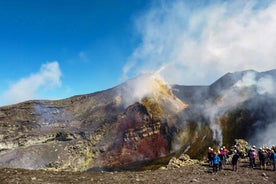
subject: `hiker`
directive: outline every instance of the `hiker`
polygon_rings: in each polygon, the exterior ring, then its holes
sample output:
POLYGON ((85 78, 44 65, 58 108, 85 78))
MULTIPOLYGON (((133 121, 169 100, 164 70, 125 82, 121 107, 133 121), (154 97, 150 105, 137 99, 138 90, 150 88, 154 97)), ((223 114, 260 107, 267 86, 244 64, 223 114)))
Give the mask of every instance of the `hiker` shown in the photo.
POLYGON ((208 149, 208 154, 207 152, 209 166, 211 166, 212 168, 213 164, 213 150, 210 146, 208 149))
POLYGON ((261 157, 262 153, 262 149, 261 146, 258 150, 258 156, 260 163, 260 167, 261 165, 261 157))
POLYGON ((237 171, 238 165, 238 160, 240 156, 239 155, 238 151, 236 150, 234 150, 234 154, 232 158, 232 163, 233 171, 237 171))
POLYGON ((241 155, 241 153, 237 146, 238 145, 234 145, 233 150, 232 148, 232 153, 236 154, 234 153, 237 153, 240 157, 241 155))
POLYGON ((217 152, 214 152, 213 159, 213 172, 217 172, 219 163, 220 161, 220 157, 219 157, 217 152))
POLYGON ((226 163, 226 161, 229 156, 229 154, 228 156, 229 152, 225 147, 224 145, 223 147, 222 147, 220 152, 221 152, 223 158, 222 161, 222 165, 225 165, 226 163))
POLYGON ((223 160, 223 153, 222 155, 223 151, 223 148, 220 149, 222 150, 218 152, 218 155, 220 159, 218 167, 220 171, 221 169, 222 171, 222 167, 223 163, 222 164, 223 160))
POLYGON ((260 150, 259 149, 259 154, 260 164, 261 170, 266 170, 266 166, 267 154, 266 150, 264 148, 260 150))
POLYGON ((275 153, 274 149, 272 149, 270 159, 271 159, 271 163, 273 167, 273 171, 276 171, 276 151, 275 153))
POLYGON ((248 154, 249 158, 250 167, 253 168, 257 167, 256 166, 255 159, 256 161, 257 154, 255 150, 255 146, 251 146, 253 147, 250 149, 248 154))
POLYGON ((271 150, 274 150, 274 154, 276 151, 276 146, 274 145, 272 145, 271 150))
POLYGON ((271 164, 271 149, 268 147, 266 147, 267 158, 266 159, 266 164, 267 166, 271 164))

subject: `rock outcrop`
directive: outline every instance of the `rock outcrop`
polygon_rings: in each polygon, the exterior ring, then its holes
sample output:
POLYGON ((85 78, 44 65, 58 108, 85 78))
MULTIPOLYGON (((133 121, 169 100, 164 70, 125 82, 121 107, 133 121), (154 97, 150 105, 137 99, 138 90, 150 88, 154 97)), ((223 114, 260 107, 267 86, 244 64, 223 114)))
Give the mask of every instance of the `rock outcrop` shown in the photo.
POLYGON ((181 154, 179 158, 174 157, 170 160, 168 165, 167 166, 168 169, 177 168, 188 166, 196 164, 200 163, 199 162, 199 160, 193 159, 191 159, 189 155, 185 154, 181 154))
POLYGON ((113 129, 115 139, 110 147, 106 149, 106 153, 104 156, 104 166, 113 168, 116 167, 122 167, 132 162, 142 161, 149 160, 165 155, 169 154, 171 147, 171 138, 169 133, 170 129, 167 124, 160 119, 150 114, 145 106, 139 103, 135 103, 135 104, 127 108, 126 112, 119 118, 119 122, 115 124, 113 129))

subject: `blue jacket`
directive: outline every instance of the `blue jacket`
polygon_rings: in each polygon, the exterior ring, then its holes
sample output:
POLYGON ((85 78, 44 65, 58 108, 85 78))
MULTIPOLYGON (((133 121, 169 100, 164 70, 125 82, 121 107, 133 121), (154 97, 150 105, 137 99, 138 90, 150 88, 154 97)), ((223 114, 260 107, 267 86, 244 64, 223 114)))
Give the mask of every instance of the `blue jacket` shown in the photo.
POLYGON ((214 155, 216 156, 213 156, 213 164, 219 164, 220 160, 220 159, 218 155, 214 155))
POLYGON ((271 156, 271 160, 276 161, 276 153, 272 153, 271 156))

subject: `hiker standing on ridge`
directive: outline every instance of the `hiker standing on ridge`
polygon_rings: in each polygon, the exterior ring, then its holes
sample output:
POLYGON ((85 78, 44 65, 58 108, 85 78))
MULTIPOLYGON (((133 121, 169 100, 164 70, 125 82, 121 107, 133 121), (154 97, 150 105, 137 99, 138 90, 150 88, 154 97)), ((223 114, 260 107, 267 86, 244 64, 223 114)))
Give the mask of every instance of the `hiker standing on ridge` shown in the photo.
POLYGON ((221 153, 223 157, 222 162, 223 165, 227 164, 226 163, 226 161, 229 156, 229 154, 228 156, 229 152, 225 147, 224 145, 221 149, 221 153))
POLYGON ((223 154, 221 153, 223 153, 222 149, 224 148, 221 148, 221 151, 218 151, 218 155, 220 159, 219 164, 219 170, 222 170, 223 160, 223 154))
POLYGON ((212 168, 213 164, 213 154, 214 156, 213 150, 210 146, 208 149, 208 152, 207 153, 209 166, 211 166, 212 168))
POLYGON ((266 151, 264 148, 260 150, 259 153, 260 164, 261 170, 266 170, 266 164, 267 156, 268 156, 266 151))
POLYGON ((239 155, 238 151, 236 150, 234 150, 234 154, 232 158, 232 165, 233 171, 237 171, 238 167, 238 160, 240 156, 239 155))
POLYGON ((276 153, 276 146, 274 145, 272 145, 271 149, 275 151, 273 152, 276 153))
POLYGON ((267 166, 271 164, 271 149, 268 147, 266 147, 266 151, 267 155, 266 164, 267 166))
POLYGON ((236 153, 240 156, 242 156, 240 151, 237 146, 238 145, 234 145, 232 149, 231 148, 231 153, 235 153, 234 154, 236 153))
POLYGON ((273 168, 273 171, 276 171, 276 153, 274 149, 272 149, 271 152, 271 157, 270 157, 273 168))
POLYGON ((250 167, 253 168, 257 167, 256 166, 255 160, 257 156, 256 149, 255 151, 255 146, 251 146, 253 147, 250 149, 248 154, 249 158, 250 167))
POLYGON ((218 156, 218 152, 214 152, 213 159, 213 172, 217 172, 218 170, 219 163, 220 161, 220 157, 218 156))

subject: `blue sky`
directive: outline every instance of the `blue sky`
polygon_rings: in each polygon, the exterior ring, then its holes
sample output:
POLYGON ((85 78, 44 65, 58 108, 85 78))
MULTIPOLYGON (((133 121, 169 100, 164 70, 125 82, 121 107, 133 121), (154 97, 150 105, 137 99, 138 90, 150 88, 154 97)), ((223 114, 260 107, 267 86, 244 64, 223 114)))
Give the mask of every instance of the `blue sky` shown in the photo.
POLYGON ((35 95, 29 97, 48 99, 63 98, 79 94, 89 93, 113 87, 121 82, 122 68, 124 64, 139 40, 134 33, 133 21, 149 4, 147 0, 127 1, 129 0, 83 0, 79 1, 75 0, 16 0, 18 1, 0 1, 0 62, 0 77, 1 83, 0 92, 4 93, 11 85, 18 82, 23 78, 28 78, 32 75, 38 73, 43 64, 54 62, 58 62, 58 67, 62 74, 60 77, 60 85, 56 85, 51 89, 45 89, 46 84, 43 84, 34 91, 35 95))
POLYGON ((249 69, 254 69, 260 71, 276 68, 276 51, 276 5, 274 0, 256 1, 235 0, 231 1, 219 0, 210 1, 166 0, 154 1, 146 0, 41 0, 0 0, 0 105, 6 105, 32 99, 59 99, 81 94, 91 93, 113 87, 136 75, 147 72, 158 72, 167 82, 188 85, 208 85, 227 72, 249 69))

